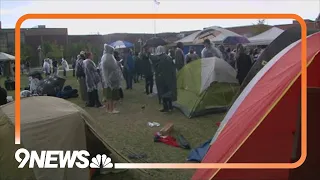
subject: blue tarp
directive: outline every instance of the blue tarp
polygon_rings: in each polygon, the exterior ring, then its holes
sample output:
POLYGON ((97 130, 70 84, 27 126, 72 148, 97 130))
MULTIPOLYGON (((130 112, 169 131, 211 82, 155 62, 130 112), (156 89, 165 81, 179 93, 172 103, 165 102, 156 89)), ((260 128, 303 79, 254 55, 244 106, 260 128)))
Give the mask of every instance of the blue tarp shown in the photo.
POLYGON ((213 139, 210 139, 203 144, 196 148, 192 150, 191 151, 189 155, 187 160, 190 161, 192 161, 201 162, 204 157, 206 154, 210 146, 210 144, 212 140, 213 139))
POLYGON ((189 50, 191 46, 193 47, 195 52, 200 56, 201 56, 201 51, 203 50, 204 46, 205 45, 185 45, 183 49, 183 51, 185 55, 189 53, 189 50))

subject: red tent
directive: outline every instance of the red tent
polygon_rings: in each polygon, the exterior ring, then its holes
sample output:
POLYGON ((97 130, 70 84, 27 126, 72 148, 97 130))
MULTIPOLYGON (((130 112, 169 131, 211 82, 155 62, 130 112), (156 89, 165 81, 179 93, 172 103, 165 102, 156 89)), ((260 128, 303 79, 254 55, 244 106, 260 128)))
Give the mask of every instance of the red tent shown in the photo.
MULTIPOLYGON (((300 139, 295 137, 295 131, 300 129, 299 123, 300 107, 301 81, 300 77, 301 69, 301 39, 285 48, 270 61, 251 81, 243 91, 228 112, 221 124, 202 163, 287 163, 292 162, 292 154, 297 150, 294 150, 295 139, 300 139)), ((290 170, 276 170, 272 169, 258 170, 248 170, 244 169, 240 170, 230 169, 200 169, 195 172, 192 180, 257 180, 261 179, 288 180, 289 179, 290 170)), ((320 32, 307 36, 308 83, 308 87, 320 88, 320 32)), ((315 121, 320 127, 319 121, 315 121)), ((308 161, 310 154, 308 149, 308 161)), ((320 168, 319 162, 316 168, 320 168)), ((308 146, 310 145, 308 135, 308 146)), ((319 175, 316 179, 320 179, 319 175)))

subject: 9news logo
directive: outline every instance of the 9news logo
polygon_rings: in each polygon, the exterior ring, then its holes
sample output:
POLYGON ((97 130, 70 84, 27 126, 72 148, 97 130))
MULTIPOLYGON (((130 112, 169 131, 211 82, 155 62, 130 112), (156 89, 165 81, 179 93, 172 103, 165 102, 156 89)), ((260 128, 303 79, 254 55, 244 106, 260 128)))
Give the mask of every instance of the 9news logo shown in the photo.
POLYGON ((38 168, 73 168, 75 164, 79 168, 89 168, 87 167, 94 168, 113 168, 113 163, 111 162, 111 158, 104 154, 101 155, 99 154, 92 158, 91 161, 88 159, 90 155, 88 151, 83 150, 77 151, 62 151, 56 150, 40 151, 40 155, 35 151, 30 151, 30 153, 27 149, 21 148, 16 151, 15 155, 15 159, 20 163, 18 168, 23 168, 28 164, 28 168, 34 168, 36 163, 38 168), (22 159, 21 155, 24 155, 22 159))

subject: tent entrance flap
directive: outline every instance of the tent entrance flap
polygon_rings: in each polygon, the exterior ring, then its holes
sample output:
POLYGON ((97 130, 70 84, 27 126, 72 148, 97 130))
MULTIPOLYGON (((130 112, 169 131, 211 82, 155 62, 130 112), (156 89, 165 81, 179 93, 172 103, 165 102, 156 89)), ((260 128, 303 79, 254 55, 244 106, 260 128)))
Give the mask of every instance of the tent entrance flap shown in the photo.
POLYGON ((178 101, 174 103, 174 106, 182 111, 188 118, 195 117, 215 113, 222 113, 226 111, 230 105, 233 99, 233 97, 239 89, 239 84, 219 83, 214 82, 204 91, 198 95, 189 91, 182 90, 178 91, 178 101))
MULTIPOLYGON (((307 153, 307 158, 305 162, 299 167, 295 169, 290 169, 289 180, 312 179, 318 179, 318 173, 320 169, 318 163, 320 157, 319 153, 320 149, 317 142, 318 127, 320 126, 319 115, 318 107, 320 106, 320 88, 308 88, 307 97, 307 104, 308 110, 307 114, 308 120, 307 129, 308 127, 307 135, 308 139, 307 146, 308 144, 307 153)), ((301 156, 301 131, 300 133, 301 125, 300 127, 301 121, 301 113, 300 108, 299 111, 298 121, 295 134, 295 142, 296 146, 293 147, 293 157, 292 162, 296 162, 301 156)), ((299 108, 302 107, 299 104, 299 108)))

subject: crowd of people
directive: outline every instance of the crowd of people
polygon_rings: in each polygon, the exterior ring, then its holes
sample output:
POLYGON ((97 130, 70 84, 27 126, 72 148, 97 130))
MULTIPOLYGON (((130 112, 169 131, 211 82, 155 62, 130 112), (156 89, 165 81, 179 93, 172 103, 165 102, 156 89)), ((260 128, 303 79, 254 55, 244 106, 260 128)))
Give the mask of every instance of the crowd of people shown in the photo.
MULTIPOLYGON (((58 68, 59 64, 57 60, 55 59, 54 59, 47 58, 43 60, 43 72, 44 72, 46 76, 50 76, 51 74, 56 75, 58 75, 58 68)), ((63 74, 64 77, 68 76, 67 75, 67 71, 69 70, 69 66, 67 61, 63 58, 62 58, 60 63, 61 63, 63 74)))
POLYGON ((126 49, 120 53, 109 45, 105 44, 102 58, 98 65, 93 62, 93 54, 90 52, 81 51, 74 64, 75 74, 78 80, 80 95, 86 106, 91 107, 106 108, 106 112, 114 114, 119 113, 116 107, 117 102, 123 100, 124 94, 121 83, 124 78, 126 85, 126 89, 129 90, 133 89, 133 84, 138 82, 144 78, 145 84, 145 93, 152 96, 154 85, 156 86, 159 103, 163 105, 161 112, 168 112, 173 110, 172 102, 177 100, 176 73, 187 64, 197 59, 204 58, 216 57, 224 60, 237 70, 237 78, 241 85, 251 67, 262 51, 257 49, 249 50, 239 43, 233 51, 230 47, 221 45, 217 47, 207 39, 204 42, 204 47, 199 57, 191 46, 189 52, 186 56, 183 51, 183 43, 179 42, 174 49, 166 50, 165 46, 159 46, 155 48, 148 48, 142 49, 142 52, 135 53, 130 49, 126 49), (98 92, 102 89, 102 93, 98 92))
MULTIPOLYGON (((134 84, 144 79, 145 87, 145 94, 149 96, 153 96, 155 86, 157 93, 159 104, 162 104, 161 112, 169 112, 173 110, 172 102, 177 101, 177 84, 176 73, 180 70, 187 64, 201 58, 205 58, 216 57, 224 60, 237 70, 237 79, 241 85, 256 59, 258 58, 262 51, 261 49, 246 49, 243 45, 239 44, 232 50, 224 45, 215 46, 209 39, 205 39, 203 43, 204 47, 199 56, 191 46, 186 56, 183 51, 184 47, 183 43, 179 42, 174 48, 168 50, 163 46, 145 48, 140 52, 134 52, 130 49, 124 49, 120 52, 116 50, 111 46, 107 44, 104 45, 103 54, 99 63, 97 65, 93 60, 93 53, 82 51, 77 55, 77 59, 72 61, 73 76, 77 78, 79 85, 80 98, 85 102, 86 106, 91 107, 106 108, 106 112, 114 114, 119 113, 116 107, 117 103, 124 98, 124 92, 122 86, 122 80, 125 80, 126 90, 132 90, 134 84)), ((60 63, 54 59, 46 58, 43 62, 43 71, 46 76, 53 75, 58 75, 58 64, 61 64, 63 75, 65 78, 69 69, 68 63, 63 57, 60 63)), ((30 78, 29 89, 31 93, 36 94, 38 86, 42 78, 35 75, 30 78)))
POLYGON ((145 80, 146 94, 149 95, 153 93, 154 78, 156 82, 159 100, 164 106, 161 112, 166 112, 173 109, 172 100, 177 95, 174 91, 175 87, 176 73, 176 69, 171 57, 167 55, 166 50, 163 46, 156 47, 156 53, 152 55, 148 51, 144 51, 139 54, 135 53, 128 49, 121 55, 112 47, 106 44, 104 46, 104 52, 100 62, 97 66, 93 61, 92 53, 83 51, 78 55, 75 68, 76 74, 79 84, 80 95, 82 99, 88 107, 106 108, 106 112, 114 114, 119 112, 116 108, 116 103, 123 98, 123 91, 121 85, 123 78, 126 82, 126 89, 129 90, 133 89, 133 83, 137 83, 144 77, 145 80), (99 92, 100 85, 102 85, 103 93, 102 92, 103 98, 99 97, 99 92), (100 99, 104 99, 105 103, 104 106, 100 101, 100 99))
MULTIPOLYGON (((205 39, 203 45, 204 43, 204 47, 201 53, 201 58, 217 57, 224 60, 230 64, 234 68, 237 70, 237 78, 241 84, 248 73, 252 66, 263 51, 263 49, 259 48, 245 48, 242 44, 238 44, 232 51, 230 47, 226 47, 223 45, 219 45, 217 48, 209 39, 205 39)), ((179 71, 184 65, 189 63, 200 58, 194 51, 193 47, 190 47, 189 53, 185 56, 183 52, 184 47, 182 42, 178 42, 175 50, 170 50, 169 54, 175 61, 176 66, 179 71)))

